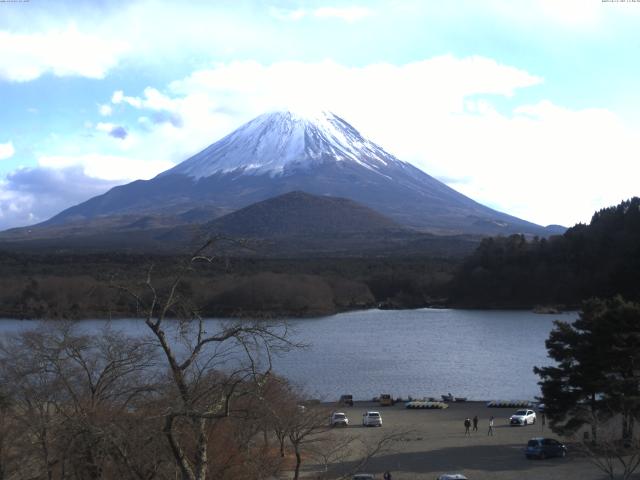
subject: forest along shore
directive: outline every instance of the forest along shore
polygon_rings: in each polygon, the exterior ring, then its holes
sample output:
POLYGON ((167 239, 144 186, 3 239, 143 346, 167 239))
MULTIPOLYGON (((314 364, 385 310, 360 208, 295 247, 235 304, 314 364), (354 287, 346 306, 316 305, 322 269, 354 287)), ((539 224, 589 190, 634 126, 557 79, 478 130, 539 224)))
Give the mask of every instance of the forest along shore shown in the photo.
MULTIPOLYGON (((372 458, 363 471, 375 474, 381 478, 384 471, 388 470, 392 473, 394 480, 427 479, 431 480, 442 473, 462 473, 473 480, 514 480, 537 480, 541 478, 579 480, 594 480, 602 478, 602 474, 587 459, 576 454, 571 440, 554 435, 539 417, 536 424, 523 427, 511 427, 508 423, 508 417, 515 412, 516 408, 488 408, 485 402, 451 402, 445 410, 420 410, 406 409, 403 402, 391 407, 382 407, 377 403, 356 401, 353 407, 325 404, 347 414, 350 424, 348 428, 337 428, 331 432, 337 442, 346 436, 360 436, 373 443, 391 432, 405 432, 391 445, 391 451, 372 458), (566 458, 554 458, 541 461, 525 459, 524 450, 529 438, 549 435, 568 444, 569 453, 566 458), (383 428, 361 427, 362 413, 370 409, 382 413, 383 428), (479 417, 478 431, 471 430, 470 435, 465 435, 464 419, 479 417), (488 423, 491 416, 495 417, 494 436, 488 436, 488 423)), ((347 472, 353 465, 348 460, 330 468, 336 473, 347 472)), ((321 464, 310 468, 321 469, 321 464)))
MULTIPOLYGON (((371 258, 276 259, 240 258, 225 258, 217 262, 200 264, 181 281, 178 292, 199 308, 200 314, 207 317, 273 318, 322 316, 347 311, 372 308, 417 308, 443 305, 444 287, 452 277, 456 263, 454 259, 408 258, 397 257, 385 259, 371 258)), ((184 261, 184 257, 109 253, 97 254, 37 254, 0 252, 2 275, 0 279, 0 317, 18 319, 44 319, 131 318, 137 315, 137 305, 116 286, 138 286, 144 282, 151 265, 153 281, 160 290, 168 285, 184 261)))

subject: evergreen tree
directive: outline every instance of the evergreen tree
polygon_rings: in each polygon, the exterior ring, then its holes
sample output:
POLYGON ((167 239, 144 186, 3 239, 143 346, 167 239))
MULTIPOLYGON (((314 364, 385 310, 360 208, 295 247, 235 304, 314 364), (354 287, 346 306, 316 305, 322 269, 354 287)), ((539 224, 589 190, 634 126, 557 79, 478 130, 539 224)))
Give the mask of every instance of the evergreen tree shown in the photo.
POLYGON ((593 441, 597 440, 597 425, 616 415, 620 415, 622 422, 622 440, 629 441, 633 437, 635 421, 640 417, 640 304, 625 301, 620 297, 605 301, 596 299, 585 302, 579 318, 573 324, 557 321, 546 344, 550 357, 557 362, 556 366, 534 368, 534 372, 541 377, 540 384, 551 428, 559 434, 572 434, 585 425, 591 425, 593 441))
POLYGON ((530 308, 536 305, 579 305, 583 299, 594 297, 607 298, 619 294, 630 300, 640 301, 640 197, 635 197, 616 206, 601 210, 595 213, 589 225, 578 224, 566 231, 564 235, 541 240, 535 238, 527 240, 521 235, 484 239, 475 252, 463 262, 449 286, 449 293, 453 304, 465 306, 530 308))

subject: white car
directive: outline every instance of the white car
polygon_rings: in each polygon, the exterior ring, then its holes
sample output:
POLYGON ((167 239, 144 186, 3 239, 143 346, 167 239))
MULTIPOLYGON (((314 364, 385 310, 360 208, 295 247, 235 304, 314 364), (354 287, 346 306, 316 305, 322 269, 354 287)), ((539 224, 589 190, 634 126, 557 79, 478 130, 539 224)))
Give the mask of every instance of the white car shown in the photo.
POLYGON ((364 426, 382 426, 382 418, 379 412, 375 411, 370 411, 363 413, 362 424, 364 426))
POLYGON ((522 409, 516 411, 509 419, 510 425, 514 426, 515 425, 521 425, 525 426, 529 424, 534 424, 536 421, 536 413, 532 410, 526 409, 522 409))
POLYGON ((349 422, 348 418, 345 413, 341 412, 333 412, 330 419, 330 424, 332 427, 335 426, 348 426, 349 422))

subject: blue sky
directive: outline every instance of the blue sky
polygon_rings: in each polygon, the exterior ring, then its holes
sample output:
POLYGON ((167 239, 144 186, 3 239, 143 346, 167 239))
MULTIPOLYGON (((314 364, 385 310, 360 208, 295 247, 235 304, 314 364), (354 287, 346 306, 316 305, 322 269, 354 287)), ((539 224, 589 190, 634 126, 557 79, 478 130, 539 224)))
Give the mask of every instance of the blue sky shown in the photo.
POLYGON ((36 223, 113 186, 139 178, 149 178, 183 160, 260 113, 282 107, 322 108, 334 111, 387 150, 482 203, 539 224, 588 222, 593 211, 639 194, 640 98, 636 80, 640 78, 639 45, 640 2, 609 2, 600 0, 444 1, 415 0, 323 1, 58 1, 0 2, 0 229, 36 223))

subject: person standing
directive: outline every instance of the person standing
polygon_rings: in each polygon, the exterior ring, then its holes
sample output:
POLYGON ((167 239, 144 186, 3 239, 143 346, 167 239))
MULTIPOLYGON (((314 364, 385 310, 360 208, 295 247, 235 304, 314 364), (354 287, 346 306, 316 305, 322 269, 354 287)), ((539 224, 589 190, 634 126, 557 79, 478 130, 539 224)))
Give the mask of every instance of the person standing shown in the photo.
POLYGON ((464 422, 465 430, 465 435, 470 435, 470 430, 471 422, 469 418, 466 418, 464 422))
POLYGON ((478 417, 476 414, 473 418, 473 431, 476 432, 478 431, 478 417))
POLYGON ((492 415, 489 420, 489 426, 487 435, 493 436, 494 434, 493 425, 494 427, 494 418, 492 415))
POLYGON ((385 471, 383 475, 383 479, 386 480, 392 480, 392 476, 390 472, 389 471, 385 471))

